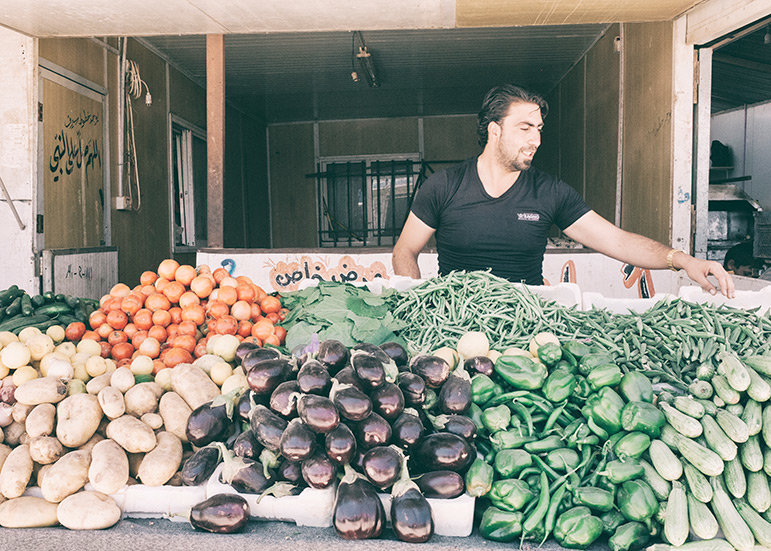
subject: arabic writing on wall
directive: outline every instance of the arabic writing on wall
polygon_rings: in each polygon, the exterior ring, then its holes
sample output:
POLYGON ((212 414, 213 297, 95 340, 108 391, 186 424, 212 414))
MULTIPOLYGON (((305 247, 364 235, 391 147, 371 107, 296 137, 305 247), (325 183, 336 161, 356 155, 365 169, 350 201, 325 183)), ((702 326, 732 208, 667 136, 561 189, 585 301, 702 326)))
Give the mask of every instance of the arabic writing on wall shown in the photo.
POLYGON ((92 267, 90 266, 84 267, 80 265, 74 266, 72 264, 68 264, 66 273, 64 275, 64 279, 76 279, 74 278, 90 280, 92 279, 92 267))
POLYGON ((81 130, 88 126, 96 126, 100 121, 100 116, 84 111, 73 118, 68 114, 63 129, 54 135, 54 147, 49 162, 49 169, 53 176, 53 181, 57 182, 61 176, 65 174, 69 175, 76 169, 101 168, 102 164, 101 155, 98 137, 84 138, 81 134, 81 130))
POLYGON ((350 256, 343 256, 336 265, 332 265, 328 260, 307 256, 303 256, 296 260, 284 262, 278 262, 273 265, 270 274, 270 279, 273 289, 277 291, 296 291, 303 280, 312 279, 343 282, 367 282, 378 276, 388 280, 387 269, 383 262, 378 261, 365 265, 359 264, 350 256))

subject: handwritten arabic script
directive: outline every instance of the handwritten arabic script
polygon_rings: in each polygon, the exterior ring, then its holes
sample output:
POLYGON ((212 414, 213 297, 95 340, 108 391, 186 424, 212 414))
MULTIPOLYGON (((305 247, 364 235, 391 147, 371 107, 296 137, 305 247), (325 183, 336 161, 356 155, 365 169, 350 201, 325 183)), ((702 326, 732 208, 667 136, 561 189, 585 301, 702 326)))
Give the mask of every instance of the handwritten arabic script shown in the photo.
POLYGON ((72 264, 68 264, 66 273, 64 275, 64 279, 76 279, 74 278, 90 280, 92 279, 92 267, 84 267, 80 265, 74 266, 72 264))
POLYGON ((84 110, 81 113, 73 118, 69 115, 66 117, 65 128, 83 128, 87 125, 98 125, 100 118, 98 114, 90 113, 84 110))
POLYGON ((366 266, 359 264, 350 256, 343 256, 335 266, 328 266, 329 262, 309 256, 302 256, 298 260, 289 262, 277 262, 270 271, 270 281, 275 291, 296 291, 303 280, 312 279, 345 282, 366 282, 378 277, 388 279, 387 268, 382 262, 377 261, 366 266))
POLYGON ((79 129, 73 134, 71 130, 63 129, 54 136, 54 149, 49 162, 49 169, 53 175, 53 181, 57 182, 64 173, 70 175, 74 170, 83 168, 86 170, 91 167, 101 168, 102 164, 100 149, 97 138, 83 139, 79 129))

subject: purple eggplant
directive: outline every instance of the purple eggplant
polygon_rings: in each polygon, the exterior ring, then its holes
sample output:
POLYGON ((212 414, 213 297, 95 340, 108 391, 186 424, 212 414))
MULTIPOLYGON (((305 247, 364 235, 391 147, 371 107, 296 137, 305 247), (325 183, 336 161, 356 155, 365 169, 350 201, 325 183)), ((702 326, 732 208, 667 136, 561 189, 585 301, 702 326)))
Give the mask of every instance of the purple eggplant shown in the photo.
POLYGON ((334 379, 332 389, 330 396, 342 417, 351 421, 360 421, 368 416, 373 410, 372 403, 369 397, 360 390, 354 386, 340 383, 334 379))
POLYGON ((397 448, 390 446, 377 446, 368 450, 364 455, 362 461, 362 468, 369 481, 376 487, 383 490, 391 486, 400 478, 404 456, 397 448))
POLYGON ((316 358, 318 361, 325 365, 331 374, 334 375, 346 365, 350 357, 350 353, 348 349, 342 342, 333 339, 329 339, 320 343, 316 358))
POLYGON ((240 419, 245 421, 249 421, 249 414, 254 404, 251 399, 251 392, 246 391, 240 398, 239 397, 236 407, 237 412, 240 419))
POLYGON ((203 404, 197 408, 189 415, 186 430, 186 435, 189 442, 195 446, 201 447, 216 441, 225 441, 232 431, 233 425, 231 419, 228 415, 228 409, 225 403, 210 401, 203 404))
POLYGON ((416 479, 416 483, 425 497, 437 499, 453 499, 463 494, 465 490, 465 484, 463 476, 456 472, 448 470, 439 470, 425 473, 416 479))
POLYGON ((215 470, 220 462, 221 454, 220 450, 215 446, 205 446, 195 451, 191 456, 186 459, 181 468, 180 477, 183 484, 190 486, 197 486, 207 481, 215 470))
POLYGON ((325 449, 327 455, 332 462, 341 465, 349 463, 355 455, 357 448, 355 436, 351 430, 347 425, 341 423, 334 429, 325 435, 325 449))
MULTIPOLYGON (((252 391, 257 395, 270 395, 280 383, 284 382, 289 376, 291 372, 291 365, 286 359, 280 358, 275 359, 268 359, 255 363, 247 373, 247 382, 252 391)), ((250 355, 255 353, 253 351, 250 355)))
POLYGON ((241 361, 244 372, 248 372, 253 366, 262 361, 270 359, 277 359, 281 357, 280 353, 275 348, 266 348, 258 347, 248 353, 247 353, 241 361))
POLYGON ((355 472, 350 466, 346 466, 346 474, 338 486, 333 512, 333 524, 338 534, 344 539, 353 540, 376 538, 381 535, 385 522, 385 511, 375 488, 360 475, 355 472))
POLYGON ((425 401, 426 397, 426 385, 424 380, 418 375, 408 372, 400 372, 397 379, 397 384, 402 391, 405 401, 406 407, 421 408, 425 401))
POLYGON ((301 464, 297 462, 294 462, 284 459, 280 464, 276 471, 276 475, 278 479, 287 481, 294 484, 302 481, 301 464))
POLYGON ((269 405, 271 410, 286 418, 291 418, 296 416, 297 412, 297 400, 299 387, 296 381, 291 380, 280 383, 273 391, 270 396, 269 405))
POLYGON ((396 365, 402 372, 408 365, 408 356, 407 352, 402 345, 396 342, 387 342, 380 345, 379 347, 396 365))
POLYGON ((299 462, 311 457, 315 450, 316 446, 316 434, 302 422, 299 418, 294 418, 283 432, 279 442, 279 449, 282 456, 291 461, 299 462))
POLYGON ((232 450, 236 456, 253 459, 257 458, 262 451, 263 447, 256 439, 252 430, 248 429, 240 433, 233 444, 232 450))
POLYGON ((405 408, 405 398, 400 388, 394 383, 388 382, 370 393, 370 397, 374 411, 390 422, 395 420, 405 408))
POLYGON ((194 528, 215 533, 232 533, 237 532, 244 528, 248 521, 250 512, 249 505, 243 497, 235 494, 217 494, 191 507, 190 518, 191 524, 194 528))
POLYGON ((337 467, 327 456, 322 453, 317 453, 302 462, 301 467, 301 471, 302 477, 311 488, 321 489, 328 487, 335 479, 337 467))
POLYGON ((332 400, 328 398, 311 394, 301 395, 298 400, 297 407, 298 415, 307 426, 315 432, 325 434, 337 427, 340 422, 340 416, 338 410, 332 400))
POLYGON ((324 396, 328 395, 331 385, 331 377, 326 367, 316 360, 311 360, 302 365, 297 375, 297 382, 300 392, 307 394, 315 394, 324 396))
POLYGON ((471 379, 469 373, 464 369, 457 369, 451 373, 440 389, 438 396, 438 402, 441 412, 447 414, 463 414, 468 410, 472 403, 471 384, 471 379))
POLYGON ((243 341, 237 346, 235 353, 236 360, 240 366, 241 365, 245 357, 251 352, 261 347, 257 344, 253 342, 249 341, 243 341))
POLYGON ((333 379, 337 381, 342 384, 352 386, 363 392, 365 391, 365 388, 361 381, 356 374, 352 366, 346 366, 335 375, 333 379))
POLYGON ((223 459, 223 467, 220 473, 220 481, 231 486, 240 493, 255 494, 261 493, 271 485, 271 480, 265 467, 258 461, 246 458, 237 457, 230 451, 219 445, 223 459))
POLYGON ((485 356, 477 356, 466 359, 464 363, 464 369, 472 376, 480 373, 490 377, 493 373, 494 362, 489 358, 485 356))
POLYGON ((277 451, 279 447, 280 438, 287 426, 287 421, 277 415, 263 405, 257 405, 252 408, 250 415, 250 425, 257 441, 269 450, 277 451))
POLYGON ((414 445, 422 438, 425 433, 425 427, 415 410, 409 408, 404 410, 400 416, 392 423, 392 442, 405 450, 411 450, 414 445))
POLYGON ((424 379, 426 385, 430 388, 437 389, 441 387, 449 377, 451 369, 448 363, 440 357, 428 355, 420 355, 415 357, 410 365, 410 370, 424 379))
POLYGON ((474 422, 468 417, 461 415, 440 415, 435 417, 427 415, 436 431, 451 433, 459 436, 468 441, 473 440, 477 434, 477 428, 474 422))
POLYGON ((392 432, 391 427, 383 417, 373 412, 363 420, 353 425, 352 429, 357 441, 359 448, 363 451, 379 445, 386 445, 390 443, 392 432))
POLYGON ((362 351, 374 356, 384 364, 392 361, 391 357, 383 350, 380 347, 370 343, 359 343, 353 347, 352 351, 362 351))
POLYGON ((411 471, 421 473, 438 470, 451 470, 462 473, 474 460, 476 455, 474 449, 463 437, 450 433, 434 433, 423 438, 414 448, 411 457, 411 471))
POLYGON ((398 540, 413 543, 422 543, 428 541, 434 533, 434 525, 431 507, 426 498, 421 492, 418 486, 410 479, 408 470, 405 464, 400 480, 394 484, 391 494, 391 504, 390 515, 392 528, 398 540))
POLYGON ((380 387, 386 382, 386 372, 384 364, 377 357, 362 351, 353 354, 351 358, 351 364, 356 375, 366 391, 370 391, 380 387))

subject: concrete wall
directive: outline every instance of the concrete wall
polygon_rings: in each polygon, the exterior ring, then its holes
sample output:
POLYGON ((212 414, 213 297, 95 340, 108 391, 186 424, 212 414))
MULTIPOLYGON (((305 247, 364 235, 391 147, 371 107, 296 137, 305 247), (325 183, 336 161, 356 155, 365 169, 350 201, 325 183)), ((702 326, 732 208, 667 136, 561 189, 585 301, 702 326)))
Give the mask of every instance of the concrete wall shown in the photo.
POLYGON ((5 83, 0 99, 0 176, 21 219, 24 229, 20 227, 5 196, 0 191, 0 223, 2 227, 2 238, 0 242, 0 290, 16 284, 30 292, 37 292, 40 284, 35 271, 34 245, 37 190, 37 82, 36 40, 0 27, 0 82, 5 83))

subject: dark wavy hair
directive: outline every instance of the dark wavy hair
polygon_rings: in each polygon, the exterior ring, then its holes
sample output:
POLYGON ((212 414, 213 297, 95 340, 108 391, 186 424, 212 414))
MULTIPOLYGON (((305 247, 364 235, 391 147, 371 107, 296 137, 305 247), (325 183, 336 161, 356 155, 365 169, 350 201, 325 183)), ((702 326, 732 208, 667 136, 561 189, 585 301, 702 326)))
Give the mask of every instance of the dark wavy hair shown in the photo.
POLYGON ((504 84, 493 88, 488 91, 483 100, 481 109, 478 114, 478 136, 479 144, 484 148, 488 140, 488 126, 490 122, 500 122, 506 115, 510 105, 518 102, 535 104, 540 107, 542 118, 546 119, 548 112, 548 104, 544 98, 539 95, 512 84, 504 84))

